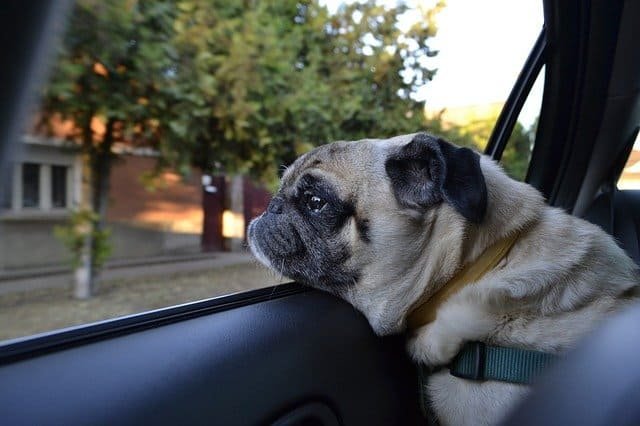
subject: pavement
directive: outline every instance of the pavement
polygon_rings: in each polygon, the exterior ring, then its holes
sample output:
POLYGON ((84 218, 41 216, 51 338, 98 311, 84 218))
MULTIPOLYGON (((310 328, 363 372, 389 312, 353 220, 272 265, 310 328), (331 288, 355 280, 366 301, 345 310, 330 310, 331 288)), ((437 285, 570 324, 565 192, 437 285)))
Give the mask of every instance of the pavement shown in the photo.
MULTIPOLYGON (((100 279, 105 281, 124 278, 132 278, 144 276, 160 276, 169 274, 193 272, 219 268, 232 265, 254 262, 254 258, 249 252, 214 252, 169 256, 161 256, 145 258, 115 260, 107 262, 100 274, 100 279)), ((32 268, 18 270, 0 271, 0 295, 46 288, 67 287, 73 282, 73 274, 70 268, 63 266, 48 266, 50 267, 32 268)))

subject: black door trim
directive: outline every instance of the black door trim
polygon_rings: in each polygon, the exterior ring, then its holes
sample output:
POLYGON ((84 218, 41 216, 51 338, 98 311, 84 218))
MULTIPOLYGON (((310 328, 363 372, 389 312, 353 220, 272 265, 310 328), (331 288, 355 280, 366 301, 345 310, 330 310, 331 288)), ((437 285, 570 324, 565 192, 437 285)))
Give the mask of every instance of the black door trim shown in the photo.
POLYGON ((290 283, 198 301, 89 324, 82 325, 22 338, 7 341, 0 344, 0 365, 6 364, 60 350, 114 337, 210 314, 233 309, 309 291, 308 288, 296 283, 290 283))

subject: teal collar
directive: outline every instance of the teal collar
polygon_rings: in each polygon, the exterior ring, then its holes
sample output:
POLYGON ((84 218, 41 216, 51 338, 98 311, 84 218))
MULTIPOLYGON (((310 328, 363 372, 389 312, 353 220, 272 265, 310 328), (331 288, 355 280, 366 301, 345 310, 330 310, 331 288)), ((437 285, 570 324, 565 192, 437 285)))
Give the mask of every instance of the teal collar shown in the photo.
MULTIPOLYGON (((476 381, 498 381, 526 385, 530 384, 551 364, 557 359, 557 355, 537 351, 520 349, 489 345, 479 342, 472 342, 466 344, 448 367, 453 376, 476 381)), ((436 416, 431 407, 429 395, 427 393, 427 383, 429 376, 433 371, 429 370, 424 364, 419 364, 418 369, 420 405, 423 413, 427 419, 431 420, 432 424, 438 424, 436 416)))
POLYGON ((451 374, 457 377, 480 381, 487 380, 500 381, 519 384, 529 384, 547 368, 551 363, 557 359, 557 355, 537 351, 489 345, 478 342, 466 343, 449 367, 451 374))

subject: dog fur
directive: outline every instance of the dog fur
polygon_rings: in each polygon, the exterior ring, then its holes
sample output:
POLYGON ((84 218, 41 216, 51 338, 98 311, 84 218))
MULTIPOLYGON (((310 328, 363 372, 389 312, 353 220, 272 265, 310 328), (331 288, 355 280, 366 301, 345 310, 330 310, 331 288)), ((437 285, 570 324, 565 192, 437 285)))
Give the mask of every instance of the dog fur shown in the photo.
MULTIPOLYGON (((405 332, 407 315, 422 301, 428 299, 454 276, 461 266, 474 261, 489 245, 514 232, 522 233, 504 261, 478 281, 463 288, 440 307, 433 322, 414 331, 407 344, 413 360, 437 369, 448 364, 468 340, 562 354, 608 315, 631 303, 638 295, 638 272, 635 264, 605 231, 594 225, 546 205, 540 193, 531 186, 508 177, 496 163, 486 156, 475 156, 481 175, 468 182, 472 186, 483 180, 485 206, 469 208, 459 204, 455 195, 448 195, 438 177, 449 179, 438 167, 453 170, 454 165, 446 163, 446 150, 458 149, 426 134, 411 134, 388 139, 339 142, 319 147, 299 158, 283 175, 280 189, 269 209, 249 225, 249 245, 259 261, 285 275, 342 297, 364 314, 375 331, 380 335, 405 332), (388 164, 416 140, 429 146, 429 160, 411 164, 407 167, 428 168, 427 184, 407 181, 399 185, 388 164), (331 217, 306 217, 310 212, 300 205, 300 196, 309 198, 315 189, 304 190, 307 178, 311 189, 321 181, 323 198, 330 198, 331 217), (415 203, 412 196, 434 190, 415 203)), ((433 410, 441 424, 454 425, 496 424, 527 391, 527 386, 490 381, 478 382, 456 378, 443 368, 431 375, 427 386, 433 410)), ((425 172, 414 170, 406 180, 425 172)), ((475 196, 482 188, 472 191, 459 187, 475 196)), ((468 150, 455 152, 469 156, 468 150)))

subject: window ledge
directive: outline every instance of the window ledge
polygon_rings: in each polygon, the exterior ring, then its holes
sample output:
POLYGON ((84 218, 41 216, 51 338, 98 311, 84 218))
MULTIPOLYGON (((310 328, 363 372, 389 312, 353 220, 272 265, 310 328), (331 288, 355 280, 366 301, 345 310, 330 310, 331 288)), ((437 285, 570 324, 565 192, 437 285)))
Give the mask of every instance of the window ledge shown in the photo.
POLYGON ((11 221, 34 220, 40 220, 47 221, 45 220, 65 219, 70 216, 70 211, 67 209, 63 209, 44 210, 35 209, 13 210, 0 210, 0 221, 11 221))

